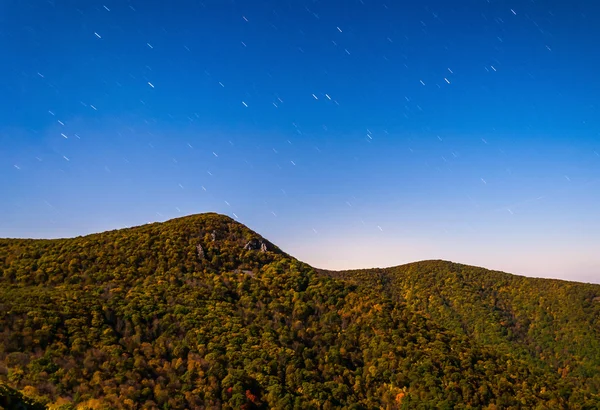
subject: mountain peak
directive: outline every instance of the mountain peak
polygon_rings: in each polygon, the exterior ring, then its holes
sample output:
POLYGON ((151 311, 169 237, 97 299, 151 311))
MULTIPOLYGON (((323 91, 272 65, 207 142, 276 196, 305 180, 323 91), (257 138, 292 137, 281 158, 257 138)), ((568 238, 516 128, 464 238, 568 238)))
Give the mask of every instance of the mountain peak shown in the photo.
POLYGON ((252 271, 279 258, 290 257, 269 241, 240 223, 225 215, 214 213, 203 213, 127 228, 92 234, 75 238, 44 240, 24 240, 0 239, 0 269, 6 269, 11 278, 24 283, 50 284, 87 282, 98 283, 113 280, 117 272, 126 271, 132 281, 138 275, 163 275, 169 272, 190 273, 196 271, 208 271, 239 270, 252 271), (23 270, 18 267, 30 260, 31 253, 38 260, 34 270, 23 270), (49 266, 43 262, 49 259, 62 261, 49 266), (103 267, 102 271, 90 269, 90 264, 103 267))

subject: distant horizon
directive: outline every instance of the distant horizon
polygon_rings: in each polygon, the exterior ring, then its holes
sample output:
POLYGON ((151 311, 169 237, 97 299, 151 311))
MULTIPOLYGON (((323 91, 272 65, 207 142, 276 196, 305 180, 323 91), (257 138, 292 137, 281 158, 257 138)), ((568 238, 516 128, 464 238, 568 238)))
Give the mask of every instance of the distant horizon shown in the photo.
POLYGON ((258 234, 278 247, 284 252, 316 269, 320 269, 334 271, 361 270, 366 269, 382 269, 391 268, 414 263, 429 261, 443 261, 482 268, 492 271, 502 272, 518 276, 545 279, 551 279, 583 283, 600 284, 600 278, 589 280, 568 279, 556 277, 528 275, 525 273, 512 271, 479 264, 468 263, 461 260, 457 260, 450 258, 444 258, 434 257, 411 260, 389 265, 367 266, 359 266, 340 268, 334 268, 317 265, 307 260, 296 256, 293 250, 287 250, 281 247, 278 243, 267 236, 262 234, 257 230, 236 219, 234 216, 212 211, 205 211, 207 212, 195 213, 181 216, 177 216, 164 220, 156 220, 134 225, 111 228, 101 231, 97 231, 85 233, 75 234, 69 236, 51 237, 42 237, 38 236, 26 237, 1 237, 0 239, 47 240, 56 240, 73 239, 86 236, 105 233, 111 231, 141 227, 145 225, 168 222, 175 219, 180 219, 190 217, 197 215, 214 214, 227 217, 245 226, 249 229, 258 234))

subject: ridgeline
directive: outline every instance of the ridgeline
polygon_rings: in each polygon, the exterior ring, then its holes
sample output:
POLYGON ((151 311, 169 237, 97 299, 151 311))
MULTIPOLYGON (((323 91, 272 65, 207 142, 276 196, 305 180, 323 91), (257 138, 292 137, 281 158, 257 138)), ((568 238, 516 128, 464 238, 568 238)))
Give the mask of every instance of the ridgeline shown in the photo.
MULTIPOLYGON (((335 272, 315 269, 291 257, 263 237, 224 215, 200 214, 152 224, 69 239, 46 240, 0 239, 0 383, 22 392, 26 396, 52 409, 427 409, 600 409, 600 285, 523 277, 444 261, 424 261, 392 268, 335 272)), ((0 405, 10 390, 0 387, 0 405)))

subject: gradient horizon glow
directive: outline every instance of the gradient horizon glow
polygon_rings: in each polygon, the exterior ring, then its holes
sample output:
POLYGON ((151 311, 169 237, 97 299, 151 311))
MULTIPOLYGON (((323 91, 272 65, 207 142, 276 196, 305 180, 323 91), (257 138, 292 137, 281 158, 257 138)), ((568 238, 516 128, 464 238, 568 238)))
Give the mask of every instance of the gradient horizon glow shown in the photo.
POLYGON ((391 266, 424 259, 444 259, 525 275, 600 283, 600 93, 598 41, 600 37, 600 4, 586 1, 340 1, 181 1, 170 4, 160 1, 7 1, 0 3, 0 45, 4 53, 0 67, 0 237, 56 238, 81 235, 203 212, 220 212, 234 217, 296 257, 318 268, 340 269, 391 266))

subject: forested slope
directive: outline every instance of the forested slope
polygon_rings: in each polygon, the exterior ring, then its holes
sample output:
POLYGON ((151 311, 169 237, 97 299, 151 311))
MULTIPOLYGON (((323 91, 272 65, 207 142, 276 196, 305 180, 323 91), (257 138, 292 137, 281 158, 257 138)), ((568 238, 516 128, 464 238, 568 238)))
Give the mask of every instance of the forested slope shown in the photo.
POLYGON ((0 239, 0 381, 54 408, 195 408, 366 409, 377 408, 548 408, 598 408, 598 328, 600 286, 524 278, 440 261, 418 263, 384 270, 341 272, 318 271, 288 255, 257 234, 224 215, 202 214, 139 227, 62 240, 0 239))
POLYGON ((581 399, 580 395, 584 390, 598 399, 600 388, 600 285, 555 280, 524 277, 446 261, 433 260, 413 263, 390 268, 333 272, 320 270, 325 275, 365 286, 380 286, 388 296, 405 304, 412 310, 483 346, 492 346, 497 351, 528 361, 530 365, 558 374, 561 380, 559 392, 564 397, 577 401, 581 399))

